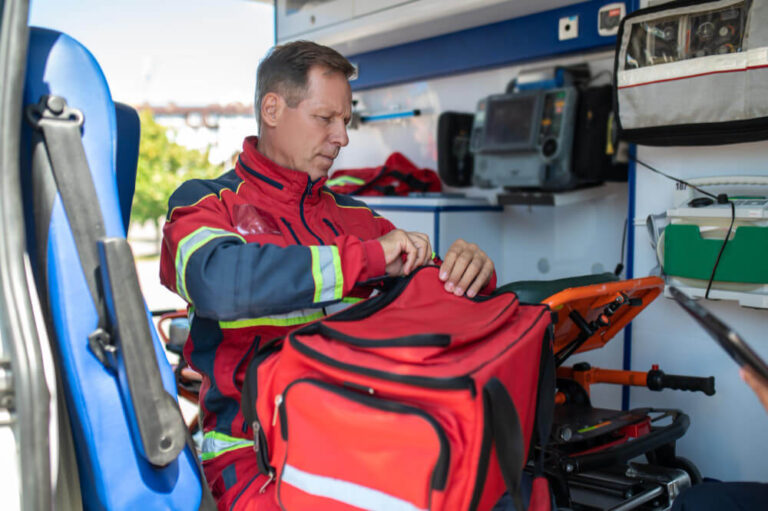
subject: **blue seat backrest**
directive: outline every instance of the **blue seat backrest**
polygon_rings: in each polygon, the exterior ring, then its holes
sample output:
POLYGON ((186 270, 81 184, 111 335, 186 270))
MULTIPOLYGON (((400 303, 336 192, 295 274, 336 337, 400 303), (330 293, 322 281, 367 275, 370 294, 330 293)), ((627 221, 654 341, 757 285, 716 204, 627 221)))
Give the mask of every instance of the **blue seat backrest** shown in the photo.
MULTIPOLYGON (((126 509, 130 510, 171 509, 199 509, 202 495, 202 479, 194 450, 188 445, 177 459, 163 469, 153 467, 141 456, 120 391, 118 378, 101 364, 88 348, 87 337, 98 324, 98 315, 82 272, 75 244, 59 195, 53 202, 50 220, 35 218, 48 228, 45 246, 30 246, 30 252, 45 255, 45 265, 37 271, 37 280, 47 283, 45 290, 55 336, 55 347, 74 436, 84 505, 86 509, 126 509)), ((81 110, 84 115, 82 141, 96 190, 98 196, 81 198, 100 205, 108 237, 124 237, 125 204, 130 208, 130 193, 125 191, 126 203, 118 192, 116 173, 116 155, 125 151, 132 154, 120 158, 121 164, 135 167, 135 151, 138 134, 134 125, 135 142, 118 140, 116 110, 105 79, 95 59, 81 44, 66 35, 48 30, 31 28, 24 100, 25 105, 38 102, 42 94, 53 94, 65 98, 69 106, 81 110)), ((176 398, 174 378, 153 327, 153 342, 165 389, 176 398)), ((22 157, 23 172, 30 173, 30 156, 22 157)), ((32 138, 30 128, 25 125, 25 140, 32 138)))
POLYGON ((115 103, 117 129, 116 150, 116 175, 118 192, 121 215, 126 232, 128 231, 131 208, 136 183, 137 167, 139 154, 140 132, 140 120, 136 111, 130 106, 120 103, 115 103))

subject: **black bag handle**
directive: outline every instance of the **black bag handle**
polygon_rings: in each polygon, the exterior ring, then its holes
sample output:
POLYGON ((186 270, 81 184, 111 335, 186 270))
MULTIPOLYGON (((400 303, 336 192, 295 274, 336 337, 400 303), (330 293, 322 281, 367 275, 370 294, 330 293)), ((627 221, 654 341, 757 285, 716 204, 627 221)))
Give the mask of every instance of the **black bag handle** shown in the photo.
POLYGON ((520 485, 523 465, 525 461, 524 454, 523 434, 516 408, 504 385, 497 378, 493 377, 486 383, 483 390, 490 407, 491 429, 495 443, 498 460, 507 489, 511 496, 516 510, 525 510, 522 499, 520 485))

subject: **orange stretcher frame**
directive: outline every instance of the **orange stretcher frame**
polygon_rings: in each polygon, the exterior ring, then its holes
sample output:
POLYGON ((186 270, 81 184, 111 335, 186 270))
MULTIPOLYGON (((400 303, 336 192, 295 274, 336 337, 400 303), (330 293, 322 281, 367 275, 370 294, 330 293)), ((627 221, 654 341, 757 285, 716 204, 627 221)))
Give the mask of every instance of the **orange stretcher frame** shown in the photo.
POLYGON ((557 313, 557 319, 554 330, 554 352, 557 353, 562 350, 581 333, 581 328, 569 317, 574 310, 579 313, 587 323, 595 322, 609 304, 617 300, 626 300, 630 302, 618 308, 607 320, 608 324, 597 329, 575 352, 582 352, 600 348, 604 346, 664 290, 664 280, 658 277, 652 276, 565 289, 547 298, 542 302, 548 305, 552 311, 557 313))

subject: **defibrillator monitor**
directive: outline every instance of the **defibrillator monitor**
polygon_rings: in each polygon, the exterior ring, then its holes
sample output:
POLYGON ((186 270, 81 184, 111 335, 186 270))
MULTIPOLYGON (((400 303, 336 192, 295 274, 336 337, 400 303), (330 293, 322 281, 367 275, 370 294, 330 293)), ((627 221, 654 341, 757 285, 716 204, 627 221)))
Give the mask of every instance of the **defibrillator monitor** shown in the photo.
POLYGON ((471 148, 475 156, 474 183, 480 187, 545 188, 557 189, 573 187, 575 180, 571 172, 571 158, 576 110, 577 92, 572 86, 552 89, 523 91, 510 94, 488 96, 479 102, 473 124, 471 148))
POLYGON ((484 132, 480 140, 482 150, 489 151, 498 150, 502 151, 507 150, 512 151, 522 149, 529 149, 534 146, 536 133, 535 129, 538 110, 540 106, 540 94, 527 94, 523 95, 492 97, 488 98, 488 102, 484 132))

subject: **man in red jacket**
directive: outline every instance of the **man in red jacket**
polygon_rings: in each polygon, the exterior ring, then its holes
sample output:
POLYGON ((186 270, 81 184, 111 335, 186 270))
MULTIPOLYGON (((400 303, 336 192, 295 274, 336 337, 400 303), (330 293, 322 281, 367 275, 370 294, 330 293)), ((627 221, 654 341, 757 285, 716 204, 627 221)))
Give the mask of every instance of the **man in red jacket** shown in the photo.
MULTIPOLYGON (((202 456, 205 473, 220 509, 276 509, 273 482, 258 472, 250 427, 239 410, 245 370, 261 343, 283 336, 291 329, 324 316, 340 303, 362 300, 372 292, 371 284, 382 277, 406 275, 433 259, 429 239, 425 234, 401 231, 359 201, 333 193, 323 186, 334 159, 348 142, 346 127, 351 115, 350 63, 333 49, 303 41, 275 47, 259 65, 256 102, 261 136, 246 138, 235 169, 213 180, 192 180, 183 184, 170 198, 161 256, 161 282, 189 302, 190 338, 183 349, 186 360, 203 375, 199 404, 204 434, 202 456)), ((440 276, 448 292, 473 296, 496 285, 493 263, 477 246, 458 239, 447 252, 440 276)))

